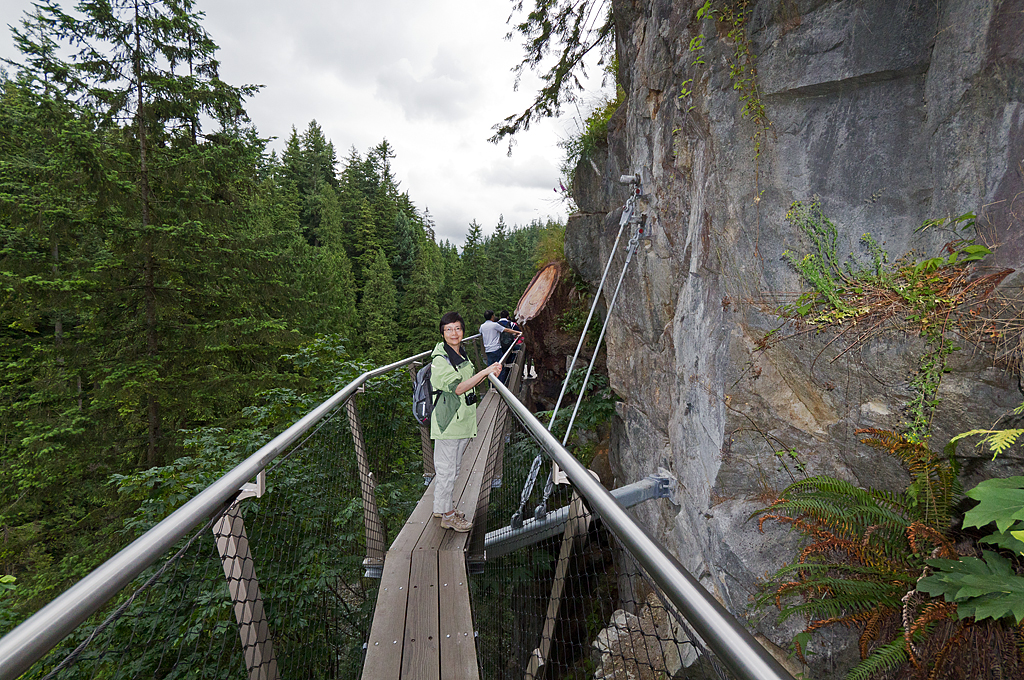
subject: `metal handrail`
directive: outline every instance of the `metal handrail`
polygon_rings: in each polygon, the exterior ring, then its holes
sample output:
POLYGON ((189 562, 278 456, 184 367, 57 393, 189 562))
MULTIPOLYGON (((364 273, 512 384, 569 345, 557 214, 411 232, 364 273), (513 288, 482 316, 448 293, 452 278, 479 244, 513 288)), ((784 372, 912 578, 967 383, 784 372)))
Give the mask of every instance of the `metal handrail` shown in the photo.
POLYGON ((488 376, 492 385, 536 440, 567 475, 577 491, 587 502, 591 510, 599 515, 606 526, 646 571, 695 631, 729 671, 742 680, 793 680, 792 676, 702 585, 641 526, 636 523, 603 485, 592 476, 576 458, 572 456, 530 411, 494 376, 488 376))
MULTIPOLYGON (((251 480, 328 413, 351 397, 367 381, 430 355, 432 349, 385 366, 365 372, 140 537, 120 551, 6 635, 0 639, 0 680, 14 680, 49 651, 158 559, 194 528, 234 500, 244 484, 251 480)), ((477 339, 477 334, 463 340, 477 339)))

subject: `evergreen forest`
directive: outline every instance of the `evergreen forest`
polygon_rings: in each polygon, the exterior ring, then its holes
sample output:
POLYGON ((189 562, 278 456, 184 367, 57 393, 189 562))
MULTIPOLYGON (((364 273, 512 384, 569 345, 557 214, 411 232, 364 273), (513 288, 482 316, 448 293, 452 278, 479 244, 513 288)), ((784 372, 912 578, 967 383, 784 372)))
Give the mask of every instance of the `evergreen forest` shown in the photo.
POLYGON ((555 223, 469 225, 463 248, 437 240, 433 218, 396 181, 393 165, 398 152, 386 139, 368 150, 349 149, 342 159, 315 120, 292 130, 280 155, 246 118, 245 102, 258 88, 224 83, 218 75, 217 48, 192 0, 83 0, 72 17, 53 0, 42 0, 12 33, 22 58, 0 73, 0 413, 0 573, 16 577, 16 588, 0 601, 0 635, 56 595, 138 534, 137 510, 148 501, 153 522, 201 487, 205 466, 239 460, 361 371, 433 347, 440 312, 460 310, 473 333, 485 309, 512 309, 534 272, 534 251, 541 237, 562 227, 555 223))

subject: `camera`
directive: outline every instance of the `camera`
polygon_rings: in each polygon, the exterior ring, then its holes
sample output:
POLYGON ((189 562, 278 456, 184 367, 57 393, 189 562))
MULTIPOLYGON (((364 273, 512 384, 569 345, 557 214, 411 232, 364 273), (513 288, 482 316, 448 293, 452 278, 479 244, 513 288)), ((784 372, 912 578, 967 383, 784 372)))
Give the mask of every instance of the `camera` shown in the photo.
POLYGON ((476 404, 478 400, 478 396, 475 391, 472 391, 465 393, 464 398, 465 396, 465 401, 466 405, 470 406, 476 404))

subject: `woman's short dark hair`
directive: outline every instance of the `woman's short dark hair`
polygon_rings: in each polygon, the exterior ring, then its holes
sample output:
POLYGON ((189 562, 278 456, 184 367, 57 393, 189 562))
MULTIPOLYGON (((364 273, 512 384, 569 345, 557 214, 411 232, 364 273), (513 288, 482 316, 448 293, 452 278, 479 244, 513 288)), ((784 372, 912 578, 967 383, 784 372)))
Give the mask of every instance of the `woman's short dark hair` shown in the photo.
POLYGON ((459 322, 464 333, 465 331, 465 322, 459 313, 454 310, 443 315, 440 320, 439 330, 443 337, 445 326, 455 322, 459 322))

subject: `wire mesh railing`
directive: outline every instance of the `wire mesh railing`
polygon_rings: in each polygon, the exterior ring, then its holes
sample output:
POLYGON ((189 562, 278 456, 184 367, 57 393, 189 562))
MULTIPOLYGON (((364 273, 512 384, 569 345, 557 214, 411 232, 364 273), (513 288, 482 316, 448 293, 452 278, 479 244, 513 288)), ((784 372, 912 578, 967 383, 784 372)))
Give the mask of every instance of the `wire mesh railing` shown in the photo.
MULTIPOLYGON (((490 555, 471 582, 474 611, 488 615, 477 615, 478 651, 482 679, 495 680, 542 678, 684 678, 726 680, 730 677, 648 575, 568 485, 558 485, 549 499, 550 516, 561 515, 566 520, 556 534, 495 558, 490 555)), ((508 521, 519 506, 521 487, 541 446, 511 413, 505 436, 504 466, 507 483, 492 491, 487 525, 502 527, 489 532, 488 541, 498 544, 515 533, 528 534, 539 518, 528 520, 522 530, 514 533, 508 521)), ((527 505, 531 518, 542 497, 542 490, 536 487, 527 505)))
POLYGON ((478 656, 481 678, 488 680, 559 678, 678 678, 717 680, 757 678, 791 680, 790 676, 746 630, 642 530, 613 498, 508 391, 497 386, 510 410, 509 422, 502 433, 504 477, 503 487, 490 491, 487 544, 494 549, 470 581, 478 633, 478 656), (542 491, 535 488, 526 506, 530 518, 514 530, 509 520, 519 507, 521 486, 536 455, 542 451, 565 469, 574 486, 557 485, 548 500, 546 516, 534 509, 542 499, 542 491), (551 532, 552 517, 557 516, 561 531, 551 532), (541 540, 527 544, 531 531, 541 540))
MULTIPOLYGON (((409 416, 410 374, 420 356, 365 374, 176 511, 0 642, 0 680, 19 678, 358 678, 385 554, 423 492, 422 477, 431 475, 429 441, 409 416)), ((727 613, 640 529, 504 386, 491 379, 503 400, 489 445, 487 478, 477 506, 488 515, 467 546, 480 675, 484 678, 764 678, 782 680, 789 678, 727 613), (511 530, 509 523, 520 502, 520 487, 537 453, 555 457, 575 486, 556 486, 547 504, 552 510, 511 530)), ((522 356, 508 384, 519 392, 522 356)), ((657 497, 640 489, 633 498, 657 497)))
POLYGON ((361 670, 364 642, 369 629, 384 552, 421 496, 424 454, 420 430, 410 415, 411 375, 404 370, 427 353, 365 374, 189 502, 0 641, 0 678, 311 678, 357 678, 361 670))

